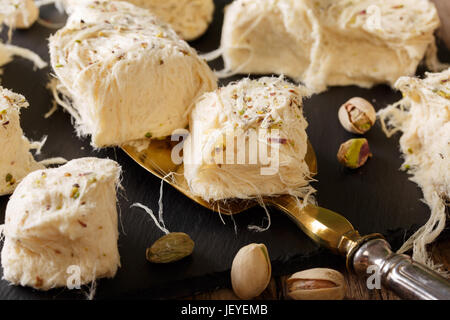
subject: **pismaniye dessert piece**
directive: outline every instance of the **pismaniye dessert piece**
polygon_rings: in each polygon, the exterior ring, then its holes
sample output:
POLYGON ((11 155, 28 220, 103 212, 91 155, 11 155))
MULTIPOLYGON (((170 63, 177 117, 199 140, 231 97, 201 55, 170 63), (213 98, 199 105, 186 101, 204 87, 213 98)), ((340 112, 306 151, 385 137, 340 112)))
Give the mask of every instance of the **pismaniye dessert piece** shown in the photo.
POLYGON ((39 10, 34 1, 32 0, 2 0, 0 3, 0 24, 4 23, 12 28, 16 28, 21 29, 28 28, 38 19, 39 15, 39 10))
POLYGON ((214 4, 213 0, 125 0, 138 6, 149 9, 155 15, 165 22, 170 24, 180 37, 188 41, 193 40, 204 34, 213 18, 214 8, 214 4))
MULTIPOLYGON (((39 11, 33 0, 0 0, 0 32, 4 24, 8 25, 10 29, 8 35, 10 41, 12 34, 12 29, 17 28, 21 29, 30 27, 38 18, 39 14, 39 11)), ((41 69, 47 66, 47 63, 40 58, 37 54, 27 49, 8 44, 4 44, 0 39, 0 67, 10 62, 15 55, 20 56, 33 62, 35 66, 41 69)))
POLYGON ((49 38, 51 64, 59 82, 57 88, 65 97, 61 104, 75 117, 78 134, 92 136, 92 146, 99 147, 125 144, 141 139, 159 138, 170 135, 175 129, 184 128, 188 123, 188 115, 195 99, 205 92, 214 90, 217 86, 215 77, 209 67, 185 41, 181 40, 171 28, 146 10, 126 2, 110 1, 79 1, 69 8, 70 15, 66 26, 49 38))
POLYGON ((32 171, 44 168, 44 166, 36 162, 30 152, 31 144, 24 135, 20 123, 20 109, 28 107, 28 103, 24 97, 9 90, 0 87, 0 180, 0 195, 11 194, 19 181, 32 171))
POLYGON ((71 275, 79 276, 79 284, 83 285, 101 277, 113 277, 120 263, 120 259, 117 245, 118 235, 118 219, 116 205, 116 190, 121 170, 119 165, 113 160, 93 158, 75 159, 58 168, 35 171, 27 176, 18 186, 7 205, 4 229, 5 240, 1 256, 4 278, 12 284, 32 287, 43 290, 70 285, 71 275))
POLYGON ((425 203, 431 208, 431 216, 428 222, 413 235, 404 245, 401 250, 406 251, 414 247, 413 255, 415 260, 424 263, 429 263, 426 245, 434 241, 446 225, 446 208, 450 200, 450 69, 440 73, 428 73, 425 79, 402 77, 397 81, 396 86, 403 94, 403 99, 396 103, 380 111, 379 115, 384 129, 389 137, 399 131, 403 133, 400 139, 400 147, 404 157, 403 169, 412 175, 411 180, 418 184, 422 189, 425 203))
POLYGON ((235 198, 247 199, 275 195, 288 194, 304 196, 312 191, 308 184, 310 173, 305 158, 307 151, 307 135, 305 130, 307 126, 302 110, 302 99, 305 95, 306 88, 293 85, 280 78, 265 77, 258 80, 245 79, 204 95, 197 101, 190 118, 190 127, 191 133, 184 145, 184 175, 192 192, 208 201, 235 198))
MULTIPOLYGON (((194 40, 204 34, 213 19, 214 8, 215 8, 213 0, 122 0, 149 10, 161 20, 169 24, 178 35, 183 39, 187 41, 194 40)), ((70 12, 70 5, 76 5, 77 0, 60 0, 64 6, 70 12)))
POLYGON ((387 83, 393 85, 400 76, 413 75, 430 45, 434 45, 434 32, 439 26, 439 18, 434 4, 427 0, 295 0, 236 0, 226 8, 221 44, 227 73, 262 74, 273 73, 286 75, 300 81, 316 92, 326 90, 327 86, 339 85, 356 85, 368 88, 379 83, 387 83))

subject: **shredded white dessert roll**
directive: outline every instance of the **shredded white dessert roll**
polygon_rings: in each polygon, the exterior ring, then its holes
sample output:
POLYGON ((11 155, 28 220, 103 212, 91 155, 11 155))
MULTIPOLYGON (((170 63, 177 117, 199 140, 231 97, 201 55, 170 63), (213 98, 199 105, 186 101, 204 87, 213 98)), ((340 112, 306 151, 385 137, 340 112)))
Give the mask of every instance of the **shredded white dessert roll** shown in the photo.
POLYGON ((0 3, 0 24, 3 22, 11 28, 20 28, 18 29, 29 28, 38 19, 39 15, 39 10, 34 1, 32 0, 2 0, 0 3))
POLYGON ((272 78, 267 77, 257 80, 245 79, 204 95, 197 101, 190 118, 190 127, 191 133, 184 145, 184 175, 192 192, 208 201, 213 201, 234 198, 246 199, 287 194, 304 197, 312 193, 313 189, 309 186, 310 174, 305 158, 307 151, 307 137, 306 130, 307 124, 302 112, 302 99, 306 94, 306 89, 289 83, 282 78, 272 78))
POLYGON ((42 164, 37 163, 30 152, 32 146, 29 141, 24 135, 20 123, 20 109, 30 106, 24 97, 9 90, 0 87, 0 181, 0 195, 10 194, 24 177, 32 171, 44 168, 42 164))
POLYGON ((226 8, 222 33, 221 48, 209 58, 222 54, 225 62, 225 70, 218 75, 223 76, 239 73, 248 74, 283 74, 303 83, 316 92, 324 91, 329 86, 354 85, 369 87, 381 83, 387 83, 393 85, 400 76, 413 75, 430 45, 434 44, 434 31, 440 26, 439 18, 434 4, 427 0, 236 0, 226 8))
MULTIPOLYGON (((11 41, 13 27, 14 28, 28 28, 35 22, 40 12, 32 0, 2 0, 0 3, 0 32, 2 29, 2 24, 5 23, 10 27, 8 36, 11 41)), ((0 39, 0 67, 10 62, 14 56, 20 56, 33 62, 35 66, 41 69, 47 66, 47 63, 40 58, 37 54, 27 49, 8 44, 3 44, 0 39)))
POLYGON ((92 135, 92 146, 101 147, 129 143, 136 140, 162 137, 170 135, 175 129, 184 128, 188 123, 188 116, 194 100, 203 93, 216 89, 217 81, 213 73, 205 62, 198 57, 196 51, 178 37, 172 29, 145 9, 137 7, 127 2, 109 1, 86 1, 81 0, 69 8, 70 15, 66 26, 51 37, 49 41, 51 64, 59 81, 58 90, 71 104, 62 103, 75 118, 77 131, 81 135, 92 135))
POLYGON ((118 219, 116 205, 116 190, 121 171, 120 167, 115 161, 95 158, 83 158, 74 160, 58 168, 35 171, 27 176, 18 186, 7 205, 4 229, 5 240, 1 254, 4 279, 15 285, 28 286, 41 290, 68 286, 72 280, 79 280, 78 284, 83 285, 103 277, 114 277, 120 264, 120 258, 117 245, 118 235, 118 219), (72 279, 73 275, 79 279, 72 279))
POLYGON ((214 4, 213 0, 125 0, 127 1, 141 7, 149 9, 155 15, 165 22, 170 24, 180 37, 188 41, 194 40, 204 34, 213 18, 214 8, 214 4))
MULTIPOLYGON (((214 8, 215 8, 213 0, 121 0, 149 10, 161 20, 171 25, 175 32, 183 39, 187 41, 195 40, 206 32, 206 31, 213 19, 214 8)), ((63 6, 67 10, 70 12, 71 5, 76 5, 78 0, 48 0, 63 6)))
POLYGON ((416 232, 403 246, 399 252, 403 252, 413 248, 413 258, 418 261, 433 266, 428 254, 426 246, 434 241, 444 228, 446 221, 446 212, 450 199, 450 69, 440 73, 428 73, 425 79, 421 79, 409 77, 401 77, 394 86, 403 93, 403 99, 378 112, 382 122, 383 128, 388 137, 399 131, 403 133, 400 139, 400 148, 404 156, 405 161, 403 167, 411 176, 411 180, 418 184, 423 191, 424 201, 431 209, 431 215, 427 223, 416 232))

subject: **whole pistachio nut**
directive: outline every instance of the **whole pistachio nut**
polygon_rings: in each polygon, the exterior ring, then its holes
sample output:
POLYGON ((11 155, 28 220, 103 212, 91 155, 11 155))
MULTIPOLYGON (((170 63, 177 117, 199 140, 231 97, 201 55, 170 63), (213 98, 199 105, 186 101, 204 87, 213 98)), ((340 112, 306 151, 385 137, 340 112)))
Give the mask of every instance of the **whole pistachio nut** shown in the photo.
POLYGON ((238 251, 233 261, 231 271, 231 278, 233 290, 239 298, 247 300, 258 296, 265 290, 269 283, 271 278, 271 265, 268 252, 266 246, 263 244, 249 244, 238 251))
POLYGON ((349 132, 359 134, 363 134, 370 130, 374 124, 376 120, 376 112, 374 108, 371 103, 364 99, 359 97, 354 97, 342 105, 339 110, 338 115, 340 121, 343 127, 349 132))
POLYGON ((175 232, 177 233, 170 233, 162 237, 155 242, 151 247, 146 250, 146 256, 147 260, 153 263, 169 263, 177 261, 182 259, 192 254, 194 247, 194 241, 187 234, 183 233, 175 232))
POLYGON ((287 281, 287 293, 290 298, 296 300, 342 300, 345 295, 345 283, 344 276, 336 270, 324 268, 315 268, 313 269, 306 270, 293 274, 287 281))
POLYGON ((337 157, 340 163, 349 168, 354 169, 358 168, 362 166, 366 163, 367 159, 372 156, 369 145, 367 139, 363 138, 359 138, 357 139, 351 139, 342 144, 341 145, 338 152, 337 157))

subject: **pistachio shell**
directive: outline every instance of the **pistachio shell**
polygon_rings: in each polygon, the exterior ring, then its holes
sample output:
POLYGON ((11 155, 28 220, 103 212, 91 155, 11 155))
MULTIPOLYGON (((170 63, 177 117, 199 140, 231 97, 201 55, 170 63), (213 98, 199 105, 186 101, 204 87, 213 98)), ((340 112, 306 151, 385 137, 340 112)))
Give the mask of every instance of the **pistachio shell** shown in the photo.
POLYGON ((298 300, 342 300, 345 295, 345 283, 344 276, 336 270, 324 268, 316 268, 294 273, 287 281, 288 295, 291 299, 298 300))
POLYGON ((147 249, 146 254, 147 260, 154 263, 169 263, 177 261, 182 259, 192 254, 194 247, 194 243, 192 239, 187 234, 183 233, 169 233, 156 241, 151 247, 147 249))
POLYGON ((358 97, 354 97, 342 105, 339 110, 338 115, 340 121, 343 127, 349 132, 359 134, 363 134, 370 130, 374 124, 376 120, 376 112, 374 108, 371 103, 364 99, 358 97))
POLYGON ((240 249, 233 260, 231 271, 231 278, 233 290, 238 297, 242 299, 251 299, 260 295, 265 290, 271 279, 271 265, 267 249, 264 244, 250 244, 240 249))

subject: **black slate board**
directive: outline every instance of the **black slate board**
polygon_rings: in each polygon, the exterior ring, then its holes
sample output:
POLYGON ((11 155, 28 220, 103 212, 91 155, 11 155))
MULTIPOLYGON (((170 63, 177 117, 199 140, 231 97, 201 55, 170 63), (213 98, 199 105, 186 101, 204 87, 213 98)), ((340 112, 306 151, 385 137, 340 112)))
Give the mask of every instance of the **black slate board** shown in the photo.
MULTIPOLYGON (((166 225, 171 231, 179 231, 189 233, 197 244, 193 256, 169 266, 152 265, 145 260, 144 252, 149 245, 162 235, 148 216, 139 209, 129 208, 133 202, 142 202, 157 211, 160 181, 148 173, 124 154, 120 149, 110 149, 95 151, 89 146, 89 139, 80 140, 75 135, 69 115, 60 109, 49 120, 42 117, 51 106, 51 97, 45 86, 48 81, 50 68, 33 72, 31 62, 18 58, 4 68, 2 85, 26 96, 32 107, 22 112, 22 126, 27 136, 34 141, 45 135, 49 136, 47 143, 38 159, 60 156, 70 159, 88 156, 107 157, 117 160, 123 167, 123 185, 126 191, 119 194, 121 217, 119 247, 122 265, 114 279, 99 280, 96 299, 121 298, 161 298, 186 296, 202 291, 230 285, 228 273, 233 257, 239 248, 251 242, 261 242, 267 244, 272 261, 274 275, 285 275, 308 267, 336 265, 340 260, 314 244, 287 218, 278 212, 272 211, 272 225, 269 231, 262 233, 249 232, 246 228, 249 224, 267 225, 262 208, 255 208, 234 217, 238 231, 235 235, 233 220, 224 216, 225 225, 217 215, 192 202, 167 185, 164 188, 164 214, 166 225)), ((398 247, 406 236, 426 221, 429 214, 428 208, 420 201, 421 193, 417 186, 408 180, 408 176, 399 170, 402 162, 398 147, 398 136, 391 139, 386 138, 378 124, 367 134, 374 156, 366 165, 358 170, 350 171, 340 166, 336 160, 336 153, 340 143, 352 137, 339 124, 337 114, 338 107, 352 96, 362 96, 373 102, 377 110, 399 99, 400 95, 387 86, 378 86, 370 90, 354 87, 332 88, 327 92, 313 97, 304 103, 305 114, 309 122, 308 134, 317 154, 319 171, 318 182, 313 184, 318 189, 317 198, 321 206, 329 208, 345 215, 362 234, 381 232, 389 238, 394 247, 398 247)), ((6 281, 0 280, 0 299, 84 299, 84 292, 61 289, 41 292, 27 288, 9 286, 6 281)), ((52 31, 36 24, 30 30, 14 32, 13 44, 33 49, 48 61, 47 39, 52 31)), ((216 1, 217 7, 213 24, 202 38, 191 44, 201 52, 207 52, 219 46, 224 4, 231 1, 216 1)), ((0 197, 0 221, 4 222, 4 214, 8 197, 0 197)), ((42 10, 42 16, 62 19, 48 6, 42 10)), ((448 62, 450 57, 449 51, 441 49, 441 59, 448 62)), ((221 82, 225 84, 240 77, 234 77, 221 82)), ((218 69, 222 67, 219 62, 210 65, 218 69)))

